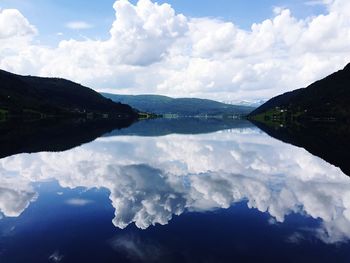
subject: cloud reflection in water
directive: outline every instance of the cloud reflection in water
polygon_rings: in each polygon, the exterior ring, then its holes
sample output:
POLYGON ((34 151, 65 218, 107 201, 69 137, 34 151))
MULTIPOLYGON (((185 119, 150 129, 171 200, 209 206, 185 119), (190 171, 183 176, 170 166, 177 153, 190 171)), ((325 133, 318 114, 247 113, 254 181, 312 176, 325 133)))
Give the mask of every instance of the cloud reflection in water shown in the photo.
POLYGON ((22 154, 0 160, 1 185, 0 194, 0 210, 6 216, 19 216, 28 205, 35 200, 37 195, 33 190, 31 183, 56 179, 62 187, 73 188, 82 187, 89 188, 107 188, 110 192, 110 198, 115 211, 113 223, 116 227, 123 228, 134 222, 138 228, 144 229, 156 224, 167 224, 174 215, 179 215, 187 211, 212 211, 219 208, 227 208, 238 202, 247 201, 248 206, 270 214, 278 222, 284 222, 286 216, 292 213, 300 213, 323 221, 321 226, 314 234, 327 243, 342 241, 350 238, 350 179, 337 168, 312 155, 300 148, 285 144, 269 137, 255 129, 244 130, 203 135, 172 135, 161 137, 145 137, 123 136, 101 138, 94 142, 62 153, 54 153, 22 154))

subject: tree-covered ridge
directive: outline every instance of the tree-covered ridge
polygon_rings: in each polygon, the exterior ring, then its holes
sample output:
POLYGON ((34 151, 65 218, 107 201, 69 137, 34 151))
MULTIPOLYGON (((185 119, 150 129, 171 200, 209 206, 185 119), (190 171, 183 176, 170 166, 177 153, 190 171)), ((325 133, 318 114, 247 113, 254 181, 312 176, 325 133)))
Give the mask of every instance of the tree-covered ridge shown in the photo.
POLYGON ((173 98, 165 96, 155 95, 121 95, 102 93, 105 97, 112 99, 114 101, 128 104, 142 111, 149 112, 162 115, 166 114, 170 114, 182 116, 203 116, 207 115, 212 116, 223 116, 246 115, 253 111, 253 107, 226 104, 208 99, 188 98, 173 98))
POLYGON ((3 117, 6 115, 14 116, 33 115, 50 116, 67 115, 78 115, 95 114, 113 117, 123 117, 127 118, 136 116, 136 111, 129 106, 114 102, 111 100, 107 99, 97 92, 81 85, 64 79, 54 78, 46 78, 27 76, 16 75, 5 71, 0 70, 0 113, 3 117))
POLYGON ((273 98, 251 113, 249 117, 262 121, 277 121, 281 122, 298 120, 303 121, 307 120, 332 121, 349 121, 350 113, 350 63, 344 69, 334 73, 327 77, 314 83, 307 87, 283 94, 273 98))

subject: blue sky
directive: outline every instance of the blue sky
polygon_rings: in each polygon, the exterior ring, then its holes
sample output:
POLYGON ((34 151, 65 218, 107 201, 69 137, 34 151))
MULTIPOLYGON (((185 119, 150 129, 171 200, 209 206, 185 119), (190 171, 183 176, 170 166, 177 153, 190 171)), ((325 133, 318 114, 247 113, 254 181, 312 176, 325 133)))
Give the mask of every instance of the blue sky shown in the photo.
MULTIPOLYGON (((21 11, 40 32, 40 43, 53 45, 63 38, 82 38, 87 37, 97 39, 104 39, 108 37, 109 30, 115 18, 115 13, 112 6, 115 0, 101 0, 97 1, 71 0, 0 0, 0 8, 15 8, 21 11), (65 24, 71 21, 83 21, 92 25, 92 28, 81 30, 73 30, 65 27, 65 24), (57 33, 64 33, 64 36, 57 36, 57 33)), ((262 21, 273 16, 273 8, 277 6, 291 9, 295 17, 304 18, 311 15, 317 15, 325 12, 324 6, 318 5, 308 5, 306 0, 235 0, 158 0, 158 3, 170 3, 176 11, 190 17, 206 17, 219 18, 227 21, 231 21, 240 27, 245 29, 249 29, 253 23, 262 21)), ((138 0, 130 0, 130 2, 136 4, 138 0)))

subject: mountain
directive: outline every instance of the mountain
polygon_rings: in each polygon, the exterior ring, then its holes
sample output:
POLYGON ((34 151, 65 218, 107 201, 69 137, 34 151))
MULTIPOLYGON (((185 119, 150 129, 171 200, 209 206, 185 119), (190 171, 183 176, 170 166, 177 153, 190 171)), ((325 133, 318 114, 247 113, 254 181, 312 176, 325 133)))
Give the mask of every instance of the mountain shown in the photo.
POLYGON ((350 113, 350 63, 345 68, 325 78, 314 83, 307 87, 283 94, 273 98, 252 112, 249 116, 249 118, 259 121, 270 121, 274 122, 297 121, 349 121, 350 113))
POLYGON ((129 106, 114 102, 104 97, 93 90, 76 83, 64 79, 54 78, 46 78, 27 76, 16 75, 2 70, 0 70, 0 118, 6 116, 36 117, 51 116, 79 116, 88 114, 109 116, 115 118, 136 118, 137 112, 129 106))
POLYGON ((211 100, 192 98, 179 98, 177 99, 165 96, 155 95, 138 95, 134 96, 130 95, 119 95, 104 93, 102 95, 113 100, 114 101, 128 104, 142 111, 161 115, 168 114, 173 114, 181 116, 202 116, 206 115, 215 116, 220 116, 224 115, 228 116, 237 115, 247 115, 254 109, 253 107, 232 105, 226 104, 211 100))
POLYGON ((259 107, 264 104, 267 100, 261 99, 257 100, 251 100, 233 101, 223 101, 223 103, 232 105, 243 106, 247 106, 251 107, 255 109, 259 107))

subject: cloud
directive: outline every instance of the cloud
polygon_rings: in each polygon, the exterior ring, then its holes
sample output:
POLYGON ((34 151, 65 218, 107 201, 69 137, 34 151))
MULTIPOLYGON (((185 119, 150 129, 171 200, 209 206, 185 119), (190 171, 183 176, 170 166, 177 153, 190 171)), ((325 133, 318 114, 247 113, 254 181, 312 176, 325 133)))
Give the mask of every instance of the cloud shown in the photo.
POLYGON ((0 8, 0 68, 5 69, 12 69, 16 68, 17 71, 27 71, 27 73, 37 73, 37 69, 27 70, 33 66, 33 61, 27 61, 29 57, 32 60, 32 51, 37 50, 39 46, 33 46, 33 39, 38 33, 36 28, 32 25, 29 22, 17 9, 7 9, 1 10, 0 8))
POLYGON ((5 10, 0 10, 0 41, 11 38, 16 37, 21 37, 32 36, 36 34, 37 32, 36 28, 32 25, 29 22, 18 10, 14 9, 3 9, 5 10))
POLYGON ((141 239, 140 237, 134 234, 130 234, 126 235, 122 235, 115 238, 110 241, 112 248, 116 251, 124 254, 130 259, 134 261, 150 262, 154 262, 159 260, 162 255, 162 250, 161 245, 154 242, 155 241, 141 239))
POLYGON ((73 198, 74 199, 70 199, 65 202, 69 205, 76 206, 85 206, 93 202, 92 200, 83 199, 73 198))
POLYGON ((37 198, 37 194, 26 180, 23 180, 23 178, 13 178, 6 176, 6 174, 0 170, 1 179, 0 180, 0 213, 7 217, 16 217, 20 216, 25 209, 29 206, 31 202, 34 202, 37 198))
POLYGON ((50 255, 48 259, 49 259, 50 262, 56 262, 54 263, 61 262, 63 260, 64 256, 57 250, 52 254, 50 255))
MULTIPOLYGON (((117 0, 114 5, 116 16, 110 30, 110 37, 105 40, 76 40, 72 39, 60 41, 57 47, 43 47, 34 42, 20 41, 6 48, 0 47, 0 67, 18 73, 65 77, 82 83, 98 90, 105 90, 124 93, 158 93, 176 96, 195 96, 236 101, 247 99, 267 98, 286 91, 304 86, 341 68, 350 61, 350 15, 349 0, 328 0, 323 2, 327 9, 327 13, 302 19, 295 18, 290 10, 281 8, 275 10, 273 17, 253 24, 250 30, 244 30, 232 22, 213 18, 191 18, 178 13, 168 4, 159 4, 146 0, 141 0, 135 5, 125 0, 117 0)), ((21 21, 14 31, 0 28, 3 36, 23 34, 33 36, 35 30, 18 11, 2 10, 2 16, 9 12, 17 13, 15 17, 21 17, 21 21)))
POLYGON ((303 234, 299 232, 296 232, 294 233, 287 238, 287 242, 295 244, 299 244, 303 242, 306 239, 303 234))
POLYGON ((173 214, 178 215, 183 213, 186 201, 182 194, 173 189, 173 187, 164 177, 160 171, 145 165, 126 166, 116 167, 110 166, 108 172, 111 176, 111 180, 121 181, 121 185, 110 187, 112 204, 116 209, 113 224, 122 229, 134 222, 138 228, 146 229, 152 225, 159 224, 166 225, 172 218, 173 214))
POLYGON ((146 66, 162 60, 167 54, 174 43, 187 32, 187 19, 182 15, 177 15, 170 5, 166 4, 159 5, 148 0, 140 0, 135 6, 124 0, 115 2, 114 7, 116 14, 116 18, 110 31, 111 37, 108 48, 111 48, 117 52, 111 52, 111 55, 117 55, 117 59, 123 64, 139 66, 146 66))
POLYGON ((64 188, 72 188, 83 187, 89 189, 99 188, 107 189, 110 193, 110 201, 115 210, 113 224, 120 229, 134 223, 139 228, 144 229, 157 224, 166 224, 171 221, 174 215, 180 215, 186 211, 204 212, 229 207, 238 202, 247 202, 248 208, 254 208, 262 212, 268 212, 275 222, 283 223, 288 215, 298 213, 320 220, 321 224, 312 234, 327 243, 341 242, 350 238, 350 197, 349 178, 337 168, 310 154, 304 150, 273 139, 255 129, 245 129, 232 132, 224 132, 206 135, 172 135, 159 138, 125 136, 101 138, 90 144, 61 153, 22 154, 0 160, 0 173, 16 175, 13 180, 0 184, 11 191, 21 193, 10 198, 8 194, 0 195, 0 210, 5 211, 5 216, 18 216, 31 202, 35 201, 36 194, 31 188, 30 184, 54 179, 64 188))
POLYGON ((84 21, 72 21, 67 23, 66 22, 65 26, 70 29, 76 30, 89 29, 94 27, 93 25, 84 21))

